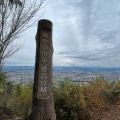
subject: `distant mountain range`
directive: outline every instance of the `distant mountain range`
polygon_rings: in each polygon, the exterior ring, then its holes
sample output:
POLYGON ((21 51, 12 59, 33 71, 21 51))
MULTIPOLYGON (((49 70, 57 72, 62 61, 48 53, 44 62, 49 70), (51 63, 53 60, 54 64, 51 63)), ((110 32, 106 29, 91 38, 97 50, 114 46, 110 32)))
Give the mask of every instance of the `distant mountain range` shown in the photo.
POLYGON ((9 71, 7 72, 11 71, 14 72, 15 71, 28 70, 30 71, 31 69, 33 71, 34 70, 34 66, 4 66, 3 69, 5 71, 9 71))
MULTIPOLYGON (((70 67, 62 66, 53 66, 53 70, 98 70, 102 71, 100 70, 109 71, 117 71, 115 70, 120 71, 120 68, 117 68, 113 67, 115 68, 105 67, 90 67, 76 66, 68 66, 70 67)), ((20 71, 24 70, 33 71, 34 70, 34 66, 4 66, 3 69, 5 71, 9 71, 7 72, 12 71, 20 71)))

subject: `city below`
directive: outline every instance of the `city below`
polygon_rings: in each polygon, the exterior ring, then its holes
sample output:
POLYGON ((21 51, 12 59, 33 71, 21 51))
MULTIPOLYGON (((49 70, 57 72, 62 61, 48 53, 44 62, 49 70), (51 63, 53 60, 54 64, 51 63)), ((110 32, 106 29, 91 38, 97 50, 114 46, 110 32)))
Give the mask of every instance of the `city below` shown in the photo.
MULTIPOLYGON (((97 77, 102 77, 106 79, 107 80, 112 81, 116 81, 120 80, 120 68, 112 68, 96 67, 53 67, 53 80, 63 81, 65 78, 71 81, 75 81, 79 82, 83 81, 88 82, 95 79, 97 77)), ((7 73, 8 79, 9 81, 13 81, 13 82, 17 83, 21 81, 26 82, 33 81, 34 79, 34 67, 32 66, 6 66, 3 68, 6 73, 7 73)))

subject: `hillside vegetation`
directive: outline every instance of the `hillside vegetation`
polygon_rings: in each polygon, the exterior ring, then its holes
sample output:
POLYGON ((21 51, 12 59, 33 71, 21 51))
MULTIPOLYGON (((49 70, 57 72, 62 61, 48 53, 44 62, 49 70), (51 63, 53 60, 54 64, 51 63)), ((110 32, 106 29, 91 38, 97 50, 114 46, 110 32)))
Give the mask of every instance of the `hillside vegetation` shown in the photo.
MULTIPOLYGON (((119 106, 120 104, 120 81, 115 81, 109 82, 102 77, 100 77, 88 83, 84 83, 84 81, 79 84, 75 82, 69 82, 69 80, 65 79, 64 82, 55 81, 54 86, 54 98, 57 120, 98 120, 99 114, 103 111, 108 110, 110 106, 119 106)), ((23 120, 27 120, 30 110, 32 103, 32 90, 33 84, 32 82, 26 83, 23 82, 16 84, 6 81, 6 76, 3 72, 0 76, 0 120, 15 120, 13 119, 19 117, 23 120)))

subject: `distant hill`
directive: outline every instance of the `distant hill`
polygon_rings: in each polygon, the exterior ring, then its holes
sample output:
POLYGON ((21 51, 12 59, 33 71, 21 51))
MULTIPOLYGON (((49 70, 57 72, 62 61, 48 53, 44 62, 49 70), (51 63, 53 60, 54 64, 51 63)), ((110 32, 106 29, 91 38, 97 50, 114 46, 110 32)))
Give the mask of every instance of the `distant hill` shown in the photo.
POLYGON ((34 66, 5 66, 4 65, 3 70, 8 72, 12 71, 11 72, 17 71, 28 70, 30 71, 31 69, 33 71, 34 70, 34 66))
MULTIPOLYGON (((120 68, 117 68, 113 67, 115 68, 105 67, 90 67, 76 66, 68 66, 70 67, 62 66, 53 66, 53 70, 88 70, 103 71, 117 71, 115 70, 120 71, 120 68)), ((25 70, 33 71, 34 70, 34 66, 5 66, 4 65, 3 70, 8 72, 12 71, 10 72, 25 70)))

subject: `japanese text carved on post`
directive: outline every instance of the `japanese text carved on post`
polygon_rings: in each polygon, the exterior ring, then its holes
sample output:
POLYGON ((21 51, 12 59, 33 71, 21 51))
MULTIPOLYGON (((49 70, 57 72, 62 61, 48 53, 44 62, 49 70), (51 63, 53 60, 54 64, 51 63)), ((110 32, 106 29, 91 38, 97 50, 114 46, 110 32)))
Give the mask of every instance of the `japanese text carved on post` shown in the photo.
POLYGON ((38 51, 38 54, 39 58, 37 58, 38 64, 38 66, 35 66, 39 69, 35 72, 39 72, 38 79, 37 97, 39 99, 46 99, 51 96, 52 92, 52 55, 53 51, 52 42, 52 24, 51 22, 47 20, 47 21, 41 20, 41 27, 40 31, 38 32, 41 32, 36 34, 40 34, 39 39, 38 38, 36 39, 37 47, 39 47, 37 53, 38 51), (43 24, 42 22, 43 21, 43 24))

